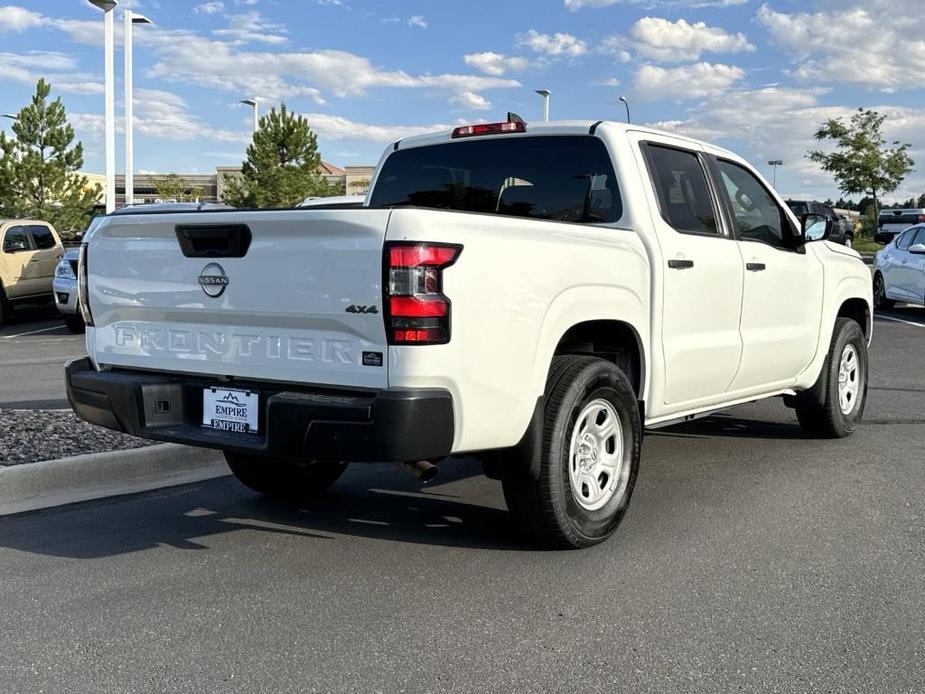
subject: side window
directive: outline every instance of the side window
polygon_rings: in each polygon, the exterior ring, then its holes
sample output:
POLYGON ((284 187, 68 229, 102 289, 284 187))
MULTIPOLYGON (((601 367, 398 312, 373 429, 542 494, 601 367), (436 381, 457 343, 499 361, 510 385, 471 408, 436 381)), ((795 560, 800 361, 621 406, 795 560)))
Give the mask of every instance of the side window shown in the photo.
POLYGON ((29 236, 25 227, 21 226, 9 227, 5 234, 3 242, 3 251, 7 253, 12 253, 25 250, 31 250, 31 245, 29 236))
POLYGON ((646 150, 650 171, 658 198, 662 216, 678 232, 718 235, 719 231, 712 197, 709 190, 705 173, 699 157, 695 153, 659 145, 646 144, 646 150))
POLYGON ((36 249, 41 250, 54 248, 56 244, 54 237, 48 227, 43 225, 30 225, 28 228, 32 236, 36 249))
POLYGON ((779 248, 790 249, 796 247, 793 234, 783 212, 771 195, 753 174, 739 165, 725 160, 718 160, 717 163, 725 189, 728 194, 739 237, 744 240, 760 241, 779 248))
POLYGON ((836 219, 836 216, 834 212, 830 207, 821 204, 820 208, 820 212, 825 216, 830 219, 836 219))
POLYGON ((896 248, 899 250, 906 250, 910 244, 912 238, 915 233, 915 229, 911 229, 904 232, 897 238, 896 243, 896 248))
POLYGON ((925 244, 925 227, 919 227, 917 233, 915 237, 910 244, 910 246, 918 244, 925 244))

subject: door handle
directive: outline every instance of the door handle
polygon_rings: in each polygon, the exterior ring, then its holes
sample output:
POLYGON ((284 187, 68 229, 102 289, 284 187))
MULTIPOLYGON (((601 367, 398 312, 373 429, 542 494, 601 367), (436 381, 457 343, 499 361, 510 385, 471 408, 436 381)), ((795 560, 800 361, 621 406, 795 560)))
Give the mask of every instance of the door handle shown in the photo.
POLYGON ((688 269, 694 267, 694 261, 690 260, 680 259, 668 259, 668 267, 672 269, 688 269))
POLYGON ((766 268, 766 264, 757 262, 748 262, 746 265, 746 270, 755 272, 759 271, 764 271, 766 268))
POLYGON ((38 262, 42 259, 40 258, 36 257, 29 260, 31 261, 28 262, 33 263, 38 262))

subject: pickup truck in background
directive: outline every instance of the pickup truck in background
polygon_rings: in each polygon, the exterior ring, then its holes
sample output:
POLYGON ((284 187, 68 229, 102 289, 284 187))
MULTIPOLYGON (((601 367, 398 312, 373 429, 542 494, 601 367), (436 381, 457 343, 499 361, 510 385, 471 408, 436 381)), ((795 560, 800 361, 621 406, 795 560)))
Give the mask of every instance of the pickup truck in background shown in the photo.
POLYGON ((53 300, 52 286, 56 267, 64 252, 64 247, 55 229, 51 224, 38 220, 0 220, 0 326, 10 317, 15 306, 21 303, 44 302, 53 300))
POLYGON ((835 213, 833 208, 826 204, 814 201, 786 200, 787 205, 798 219, 807 214, 821 215, 832 222, 832 229, 828 237, 828 241, 853 248, 854 236, 854 224, 848 219, 835 213))
POLYGON ((728 150, 656 130, 610 122, 525 123, 512 119, 397 141, 384 152, 364 207, 114 215, 97 224, 82 245, 79 278, 89 357, 68 363, 68 397, 77 413, 90 422, 147 438, 222 449, 235 476, 257 491, 288 498, 316 495, 334 482, 350 462, 412 463, 421 472, 452 455, 477 456, 489 476, 501 480, 509 509, 538 540, 559 547, 586 547, 611 536, 627 509, 637 475, 644 429, 683 421, 757 398, 783 396, 808 434, 825 437, 849 436, 861 421, 867 389, 872 293, 869 272, 855 251, 826 241, 832 221, 809 213, 799 220, 753 168, 728 150))

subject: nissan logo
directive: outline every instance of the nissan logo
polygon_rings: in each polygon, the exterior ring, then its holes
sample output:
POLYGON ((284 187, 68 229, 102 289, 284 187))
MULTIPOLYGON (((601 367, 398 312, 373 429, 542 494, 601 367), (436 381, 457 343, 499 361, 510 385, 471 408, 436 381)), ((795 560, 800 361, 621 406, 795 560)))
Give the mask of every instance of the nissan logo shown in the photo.
POLYGON ((223 294, 229 282, 228 278, 223 267, 216 263, 209 263, 203 269, 198 277, 198 281, 204 292, 209 296, 213 298, 218 298, 223 294))

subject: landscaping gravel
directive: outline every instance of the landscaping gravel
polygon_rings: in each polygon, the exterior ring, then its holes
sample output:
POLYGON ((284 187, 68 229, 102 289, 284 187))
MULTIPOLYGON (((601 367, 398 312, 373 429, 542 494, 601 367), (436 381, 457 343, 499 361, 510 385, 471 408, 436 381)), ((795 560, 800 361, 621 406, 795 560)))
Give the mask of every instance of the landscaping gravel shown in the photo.
POLYGON ((135 448, 153 444, 151 442, 90 424, 78 419, 73 412, 61 410, 34 410, 0 409, 0 466, 10 466, 83 454, 135 448))

